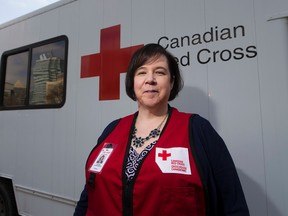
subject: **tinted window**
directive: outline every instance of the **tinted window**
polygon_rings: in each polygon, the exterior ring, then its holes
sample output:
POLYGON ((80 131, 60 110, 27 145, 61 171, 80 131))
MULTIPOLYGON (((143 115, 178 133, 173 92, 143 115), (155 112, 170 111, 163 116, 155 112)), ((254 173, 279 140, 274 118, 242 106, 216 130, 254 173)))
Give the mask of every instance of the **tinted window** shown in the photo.
POLYGON ((6 66, 6 73, 4 87, 4 98, 3 105, 7 107, 10 107, 21 106, 25 105, 25 100, 27 97, 27 87, 28 65, 28 52, 23 52, 18 54, 10 55, 7 57, 6 66))
POLYGON ((1 66, 1 109, 14 109, 45 108, 62 107, 65 101, 66 83, 66 76, 68 41, 65 36, 59 37, 6 52, 2 55, 1 66))

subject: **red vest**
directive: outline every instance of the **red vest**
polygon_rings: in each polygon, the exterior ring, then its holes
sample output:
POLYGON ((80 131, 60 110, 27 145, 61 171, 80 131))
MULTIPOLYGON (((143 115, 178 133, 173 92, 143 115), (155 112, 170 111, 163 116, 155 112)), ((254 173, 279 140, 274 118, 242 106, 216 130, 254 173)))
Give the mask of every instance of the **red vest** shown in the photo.
POLYGON ((190 147, 188 131, 189 120, 190 114, 180 113, 176 109, 172 109, 172 114, 157 143, 144 159, 131 191, 131 199, 123 200, 123 190, 125 182, 125 170, 126 158, 125 154, 130 146, 129 140, 134 114, 121 119, 113 131, 109 134, 105 140, 92 151, 87 161, 86 170, 86 174, 88 198, 88 203, 87 216, 119 216, 123 215, 123 205, 128 206, 132 206, 134 216, 176 216, 205 216, 205 211, 204 190, 195 163, 190 147), (106 161, 100 172, 94 172, 90 170, 96 159, 99 161, 101 153, 107 144, 112 144, 113 150, 106 161), (182 151, 188 152, 187 156, 188 160, 184 163, 184 156, 178 153, 182 151), (192 174, 187 174, 190 168, 192 174), (94 175, 94 179, 90 177, 94 175))

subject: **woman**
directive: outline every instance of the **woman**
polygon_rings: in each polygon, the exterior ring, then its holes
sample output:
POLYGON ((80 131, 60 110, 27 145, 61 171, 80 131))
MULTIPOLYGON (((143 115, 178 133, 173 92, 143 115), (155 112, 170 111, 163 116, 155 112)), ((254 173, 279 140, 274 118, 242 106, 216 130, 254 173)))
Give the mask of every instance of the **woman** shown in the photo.
POLYGON ((198 115, 179 112, 178 110, 169 106, 168 102, 174 99, 182 88, 183 84, 177 62, 173 56, 158 44, 149 44, 136 51, 131 60, 126 77, 126 91, 128 96, 138 103, 138 109, 136 113, 114 121, 108 125, 98 140, 96 147, 91 151, 86 164, 86 184, 76 208, 74 215, 80 215, 115 216, 119 215, 150 216, 157 215, 186 216, 190 215, 201 216, 207 215, 220 216, 248 216, 249 212, 237 173, 231 157, 222 139, 212 127, 208 121, 198 115))

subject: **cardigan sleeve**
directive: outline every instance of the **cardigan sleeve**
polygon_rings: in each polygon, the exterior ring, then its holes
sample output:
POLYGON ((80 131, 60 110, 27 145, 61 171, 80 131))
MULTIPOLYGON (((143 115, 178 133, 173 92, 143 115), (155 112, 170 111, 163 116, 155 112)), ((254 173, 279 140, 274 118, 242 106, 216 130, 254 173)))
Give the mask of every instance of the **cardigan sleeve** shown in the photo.
POLYGON ((193 137, 198 159, 203 170, 202 171, 204 174, 208 188, 208 197, 210 197, 210 204, 216 208, 212 208, 211 215, 232 216, 249 216, 249 212, 241 185, 234 162, 223 140, 207 120, 197 115, 193 121, 193 137), (212 211, 219 211, 216 213, 212 211), (209 194, 210 192, 215 194, 209 194))
POLYGON ((87 209, 88 205, 88 195, 86 189, 86 188, 85 186, 81 194, 79 201, 77 203, 73 216, 85 216, 86 214, 87 209))

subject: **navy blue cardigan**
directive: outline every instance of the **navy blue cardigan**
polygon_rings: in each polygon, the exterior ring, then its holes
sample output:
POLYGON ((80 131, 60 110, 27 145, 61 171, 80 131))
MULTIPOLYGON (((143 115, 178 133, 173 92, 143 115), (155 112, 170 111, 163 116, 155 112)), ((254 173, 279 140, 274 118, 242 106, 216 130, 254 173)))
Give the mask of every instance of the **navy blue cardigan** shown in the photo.
MULTIPOLYGON (((228 150, 224 142, 208 121, 202 117, 194 114, 190 119, 189 124, 190 138, 189 136, 193 156, 194 156, 199 173, 204 187, 206 206, 206 216, 249 216, 249 212, 241 185, 235 166, 228 150)), ((86 214, 88 199, 87 191, 86 191, 85 186, 75 209, 74 216, 83 216, 86 214)), ((97 143, 101 143, 116 126, 120 119, 118 119, 110 123, 105 129, 99 138, 97 143)))

